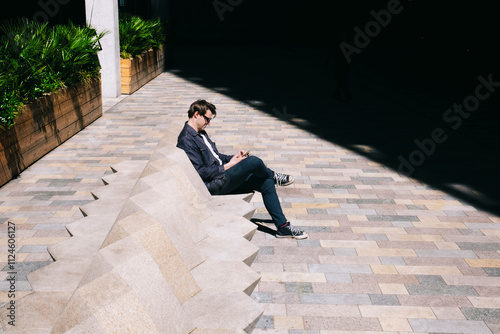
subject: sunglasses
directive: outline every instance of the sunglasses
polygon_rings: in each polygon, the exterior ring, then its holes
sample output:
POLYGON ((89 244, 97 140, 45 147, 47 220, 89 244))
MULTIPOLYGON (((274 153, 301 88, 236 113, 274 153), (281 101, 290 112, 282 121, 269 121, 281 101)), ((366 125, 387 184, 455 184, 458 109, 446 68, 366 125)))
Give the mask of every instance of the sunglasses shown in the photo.
POLYGON ((209 123, 211 122, 212 118, 209 118, 204 115, 202 115, 206 122, 209 123))

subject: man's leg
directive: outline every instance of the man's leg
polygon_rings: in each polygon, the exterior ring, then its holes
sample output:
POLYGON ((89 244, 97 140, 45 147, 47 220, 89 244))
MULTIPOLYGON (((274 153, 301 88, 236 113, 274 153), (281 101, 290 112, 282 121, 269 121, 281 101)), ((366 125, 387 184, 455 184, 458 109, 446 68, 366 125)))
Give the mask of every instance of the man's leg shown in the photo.
MULTIPOLYGON (((296 229, 289 223, 283 213, 275 187, 275 173, 264 165, 262 160, 255 156, 251 156, 243 160, 236 165, 227 170, 225 174, 226 181, 218 193, 220 195, 232 193, 241 193, 253 191, 257 191, 262 194, 264 205, 271 216, 276 226, 277 230, 276 237, 281 238, 289 238, 304 239, 308 237, 307 233, 296 229)), ((290 183, 294 181, 292 178, 290 183)))
POLYGON ((266 210, 267 210, 276 226, 277 229, 287 224, 287 220, 282 210, 276 190, 274 182, 272 178, 263 178, 252 175, 234 191, 242 193, 253 191, 257 191, 261 193, 266 210))
MULTIPOLYGON (((268 168, 261 159, 255 156, 250 156, 229 169, 225 173, 226 181, 218 193, 221 195, 231 193, 237 189, 252 176, 263 179, 272 178, 274 173, 268 168)), ((252 189, 247 191, 257 190, 256 189, 252 189)))

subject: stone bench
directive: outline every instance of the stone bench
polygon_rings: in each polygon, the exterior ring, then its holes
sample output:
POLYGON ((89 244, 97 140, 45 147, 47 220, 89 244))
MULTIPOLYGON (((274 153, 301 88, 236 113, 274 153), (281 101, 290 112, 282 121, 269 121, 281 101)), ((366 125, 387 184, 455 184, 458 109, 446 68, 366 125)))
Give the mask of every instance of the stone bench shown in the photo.
MULTIPOLYGON (((93 192, 96 201, 80 207, 86 217, 66 226, 72 237, 48 249, 56 262, 27 275, 34 292, 18 301, 18 320, 14 331, 45 333, 122 333, 250 333, 262 314, 260 307, 250 296, 261 276, 249 267, 258 253, 258 248, 250 242, 257 228, 248 220, 256 209, 248 203, 252 194, 228 196, 211 196, 184 152, 175 146, 179 123, 171 126, 148 163, 140 162, 125 162, 112 167, 115 173, 103 178, 104 185, 93 192)), ((6 319, 5 309, 2 309, 2 322, 6 319)))

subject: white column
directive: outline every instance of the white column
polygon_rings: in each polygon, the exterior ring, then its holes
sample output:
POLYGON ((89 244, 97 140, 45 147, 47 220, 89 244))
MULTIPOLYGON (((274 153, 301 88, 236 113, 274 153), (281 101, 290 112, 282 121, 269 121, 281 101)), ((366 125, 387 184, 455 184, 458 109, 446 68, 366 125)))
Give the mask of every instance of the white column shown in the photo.
POLYGON ((98 32, 107 31, 107 35, 100 40, 102 50, 98 54, 101 66, 102 93, 103 97, 115 98, 121 95, 120 57, 119 37, 118 16, 118 0, 85 0, 87 24, 97 30, 98 32))

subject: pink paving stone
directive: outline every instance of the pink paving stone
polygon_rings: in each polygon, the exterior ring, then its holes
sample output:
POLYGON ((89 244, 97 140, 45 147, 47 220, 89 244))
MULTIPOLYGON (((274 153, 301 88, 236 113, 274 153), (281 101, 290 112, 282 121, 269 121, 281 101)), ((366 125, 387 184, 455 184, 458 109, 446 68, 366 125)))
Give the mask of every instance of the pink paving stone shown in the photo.
POLYGON ((486 215, 482 216, 476 216, 472 217, 466 216, 439 216, 438 219, 443 222, 454 222, 475 223, 491 223, 491 220, 487 217, 489 217, 489 215, 486 215))
POLYGON ((488 276, 488 275, 483 269, 483 268, 470 267, 467 265, 463 265, 465 266, 457 266, 461 273, 465 276, 488 276))
POLYGON ((366 237, 362 234, 355 234, 351 232, 335 232, 333 233, 328 234, 322 233, 323 234, 317 233, 309 233, 309 239, 314 240, 366 240, 366 237))
POLYGON ((445 241, 458 242, 483 243, 498 243, 499 239, 495 236, 481 236, 465 235, 459 234, 461 235, 456 235, 444 236, 445 241))
POLYGON ((494 334, 500 334, 500 324, 494 324, 488 323, 487 325, 492 332, 494 334))
POLYGON ((287 314, 292 316, 296 315, 300 316, 323 317, 339 317, 356 318, 361 316, 359 309, 357 305, 319 305, 297 304, 289 304, 286 306, 287 314))
POLYGON ((38 261, 42 262, 49 261, 53 261, 53 260, 49 253, 32 253, 28 255, 24 261, 25 262, 34 262, 38 261))
POLYGON ((413 275, 389 275, 384 274, 380 275, 360 274, 351 274, 351 276, 353 283, 377 283, 400 284, 419 284, 418 279, 413 275))
POLYGON ((281 247, 275 244, 274 251, 274 255, 289 255, 306 256, 311 255, 309 256, 328 255, 333 255, 332 248, 318 247, 295 247, 281 247))
POLYGON ((300 297, 299 293, 276 292, 275 292, 273 292, 272 295, 272 302, 276 304, 299 304, 300 302, 300 297))
POLYGON ((500 254, 498 252, 492 251, 474 251, 475 254, 481 259, 498 259, 500 258, 500 254))
POLYGON ((381 248, 386 248, 407 249, 437 249, 436 245, 432 242, 407 241, 377 241, 378 246, 381 248))
POLYGON ((256 261, 259 262, 279 262, 284 263, 282 262, 295 263, 319 263, 317 256, 308 255, 304 256, 298 255, 288 255, 284 254, 278 255, 273 255, 259 254, 256 261))
POLYGON ((500 297, 500 286, 475 286, 474 288, 478 294, 482 297, 500 297))
POLYGON ((263 282, 263 281, 259 283, 259 292, 266 292, 281 293, 285 293, 286 291, 285 285, 284 283, 276 282, 263 282))

